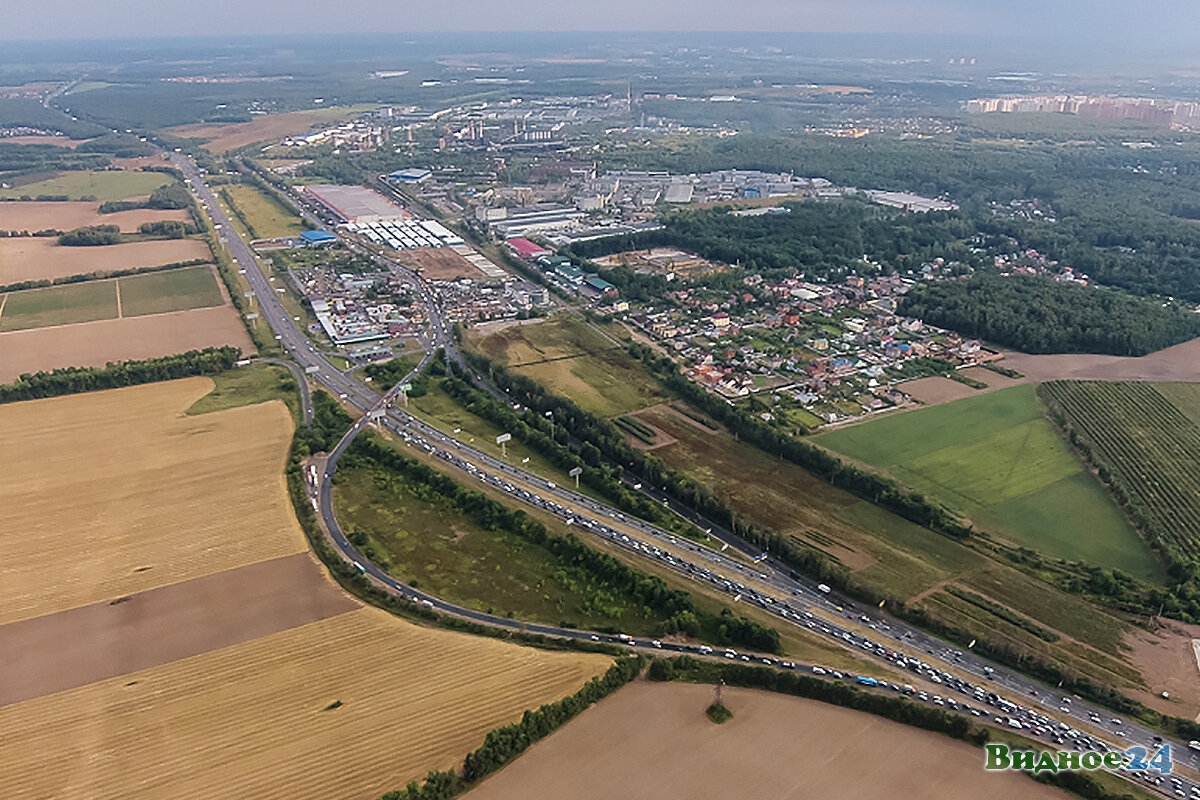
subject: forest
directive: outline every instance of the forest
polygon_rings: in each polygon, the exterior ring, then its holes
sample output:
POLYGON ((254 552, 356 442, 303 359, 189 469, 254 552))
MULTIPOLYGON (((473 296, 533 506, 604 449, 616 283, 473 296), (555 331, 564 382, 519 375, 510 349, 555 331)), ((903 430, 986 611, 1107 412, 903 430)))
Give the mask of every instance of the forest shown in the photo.
POLYGON ((898 312, 950 330, 1031 353, 1100 353, 1125 356, 1139 356, 1200 336, 1200 318, 1191 312, 1113 290, 1060 282, 1036 276, 1003 276, 983 274, 964 280, 945 281, 917 286, 904 298, 898 312))
MULTIPOLYGON (((1174 137, 1136 151, 1100 137, 1083 142, 1021 141, 1022 146, 948 136, 918 140, 883 138, 841 140, 815 136, 771 137, 742 136, 716 140, 692 139, 612 150, 604 160, 609 168, 628 167, 664 168, 683 173, 729 168, 758 169, 827 178, 838 185, 914 192, 930 196, 947 196, 962 207, 955 217, 972 233, 1010 235, 1022 250, 1030 247, 1095 280, 1136 293, 1174 296, 1200 302, 1200 227, 1187 211, 1200 207, 1200 144, 1187 137, 1174 137), (1037 199, 1052 209, 1054 220, 1026 220, 1009 212, 1010 202, 1037 199)), ((729 252, 744 263, 763 251, 752 238, 729 252)), ((909 255, 915 259, 932 250, 920 241, 906 243, 903 231, 897 233, 896 247, 919 245, 909 255)), ((841 243, 845 235, 844 220, 832 217, 834 242, 841 243)), ((771 251, 813 258, 814 252, 789 246, 771 251)), ((907 218, 897 224, 914 226, 917 235, 930 224, 907 218)), ((835 257, 839 250, 833 243, 823 255, 835 257)), ((866 225, 864 245, 876 241, 866 225)), ((887 258, 888 250, 859 252, 887 258)), ((810 262, 801 259, 796 265, 808 269, 810 262)))
POLYGON ((861 261, 864 254, 881 265, 917 265, 936 258, 971 263, 980 260, 968 247, 975 230, 972 222, 953 212, 909 216, 895 210, 852 200, 826 203, 788 203, 789 213, 745 217, 733 216, 726 205, 703 210, 670 212, 664 218, 664 228, 628 236, 597 239, 571 245, 571 255, 586 258, 627 250, 670 245, 692 251, 714 261, 738 265, 767 275, 800 272, 811 278, 835 276, 861 261))

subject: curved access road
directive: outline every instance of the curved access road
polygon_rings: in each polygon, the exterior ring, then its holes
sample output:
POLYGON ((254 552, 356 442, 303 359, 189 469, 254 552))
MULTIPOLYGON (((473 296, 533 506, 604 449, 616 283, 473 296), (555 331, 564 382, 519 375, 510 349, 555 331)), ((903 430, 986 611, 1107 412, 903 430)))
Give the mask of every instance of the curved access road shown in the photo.
MULTIPOLYGON (((643 557, 656 560, 694 580, 701 581, 762 608, 786 623, 804 626, 847 647, 883 657, 922 676, 948 681, 952 674, 937 666, 938 661, 956 673, 970 674, 974 682, 962 682, 958 690, 991 701, 991 688, 1022 699, 1004 718, 1053 741, 1060 737, 1059 721, 1044 714, 1044 709, 1081 727, 1099 731, 1104 740, 1068 726, 1070 741, 1093 747, 1155 746, 1153 731, 1098 707, 1066 696, 1045 685, 993 665, 972 653, 955 650, 936 638, 871 609, 870 616, 856 612, 852 602, 766 562, 749 565, 697 544, 675 542, 674 535, 626 515, 609 505, 564 488, 450 437, 391 405, 396 388, 382 396, 331 365, 285 312, 251 250, 234 231, 194 163, 184 155, 170 154, 206 208, 257 299, 260 312, 274 331, 276 339, 307 375, 365 414, 330 455, 333 466, 369 418, 389 429, 407 443, 447 462, 470 478, 489 482, 518 501, 553 513, 643 557), (849 625, 831 621, 839 617, 855 620, 849 625)), ((336 548, 384 587, 436 608, 482 622, 516 629, 523 623, 464 609, 406 586, 372 565, 331 525, 336 548)), ((444 318, 428 286, 412 272, 397 270, 426 308, 429 335, 421 337, 428 351, 423 366, 435 347, 444 347, 449 358, 458 356, 444 318)), ((329 463, 317 477, 315 501, 327 526, 333 521, 329 463)), ((525 623, 524 629, 549 635, 576 638, 598 634, 525 623)), ((1175 760, 1199 763, 1182 742, 1172 742, 1175 760)))

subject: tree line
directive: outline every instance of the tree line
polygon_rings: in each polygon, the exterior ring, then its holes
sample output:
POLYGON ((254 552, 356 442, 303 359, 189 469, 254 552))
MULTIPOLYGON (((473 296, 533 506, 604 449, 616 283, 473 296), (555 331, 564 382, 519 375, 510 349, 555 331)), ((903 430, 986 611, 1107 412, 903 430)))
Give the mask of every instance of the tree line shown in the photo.
MULTIPOLYGON (((909 607, 902 599, 888 596, 859 580, 844 566, 831 560, 824 552, 758 524, 729 508, 703 484, 671 470, 658 458, 628 445, 619 431, 606 420, 582 411, 570 400, 554 395, 534 380, 505 370, 479 354, 463 353, 472 364, 515 399, 539 414, 552 410, 555 423, 596 447, 602 455, 627 466, 644 481, 664 488, 665 493, 751 543, 796 572, 829 585, 871 606, 884 602, 894 615, 964 647, 974 641, 975 652, 1046 682, 1056 684, 1117 711, 1137 715, 1149 723, 1162 725, 1190 738, 1200 738, 1200 726, 1180 718, 1164 717, 1109 687, 1097 685, 1032 652, 1023 652, 945 623, 918 607, 909 607)), ((796 447, 772 449, 771 443, 785 437, 688 381, 666 360, 636 343, 629 346, 632 354, 643 359, 663 385, 728 427, 744 441, 791 461, 838 486, 934 530, 939 529, 925 520, 945 519, 943 533, 954 539, 970 536, 970 530, 919 495, 900 490, 892 481, 860 471, 823 450, 787 437, 796 447), (811 463, 803 457, 812 450, 817 456, 811 463), (757 431, 764 430, 771 435, 759 438, 757 431)))
POLYGON ((670 588, 664 581, 628 566, 615 557, 591 548, 574 536, 557 536, 522 510, 511 508, 479 492, 467 489, 451 478, 368 436, 357 438, 343 457, 342 463, 347 468, 373 465, 387 470, 443 498, 475 524, 486 530, 509 532, 548 551, 560 565, 580 570, 663 620, 661 630, 663 634, 685 633, 711 641, 715 644, 737 646, 774 653, 780 649, 778 631, 728 612, 717 615, 698 609, 687 592, 670 588))
POLYGON ((981 273, 969 279, 934 282, 914 287, 904 298, 897 312, 946 328, 1030 353, 1099 353, 1126 356, 1139 356, 1200 336, 1200 316, 1158 301, 1135 297, 1116 290, 1082 286, 1035 276, 1003 276, 981 273))
POLYGON ((883 717, 904 724, 980 744, 988 740, 986 729, 972 730, 967 718, 959 714, 899 697, 864 691, 840 681, 826 680, 792 670, 779 670, 772 667, 704 660, 688 655, 667 659, 655 659, 648 671, 648 678, 660 681, 680 681, 715 684, 722 681, 725 685, 764 690, 807 698, 883 717))
POLYGON ((634 656, 617 659, 604 675, 593 678, 577 692, 555 703, 546 704, 535 710, 526 710, 520 721, 488 732, 483 745, 466 756, 460 775, 454 771, 431 771, 422 783, 412 782, 404 789, 385 793, 381 800, 448 800, 465 791, 481 779, 505 766, 532 745, 571 720, 589 707, 635 679, 642 670, 645 657, 634 656))
POLYGON ((603 453, 591 442, 574 437, 568 429, 554 424, 551 420, 527 407, 518 411, 475 386, 468 376, 455 374, 443 380, 441 388, 464 409, 490 422, 539 453, 557 467, 567 472, 578 467, 582 469, 580 481, 623 511, 661 526, 676 529, 684 535, 692 534, 692 526, 679 526, 675 516, 641 493, 631 489, 621 481, 621 468, 606 461, 603 453))
POLYGON ((65 246, 102 246, 116 244, 122 240, 119 226, 113 225, 94 225, 77 228, 62 234, 58 238, 59 244, 65 246))
POLYGON ((111 362, 106 367, 72 367, 23 374, 13 383, 0 385, 0 402, 12 402, 108 389, 199 375, 210 375, 233 368, 240 355, 240 349, 231 345, 190 351, 180 354, 137 361, 111 362))
POLYGON ((0 293, 91 281, 94 280, 173 270, 208 263, 207 259, 200 258, 158 266, 133 267, 115 270, 101 270, 50 279, 43 279, 23 281, 0 285, 0 293))

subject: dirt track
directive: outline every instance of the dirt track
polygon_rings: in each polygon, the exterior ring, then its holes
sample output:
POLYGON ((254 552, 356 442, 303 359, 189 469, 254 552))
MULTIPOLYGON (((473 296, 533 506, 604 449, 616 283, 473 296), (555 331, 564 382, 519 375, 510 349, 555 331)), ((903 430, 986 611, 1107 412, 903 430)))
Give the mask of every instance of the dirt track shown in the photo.
POLYGON ((360 605, 331 582, 309 553, 297 553, 154 589, 113 602, 103 602, 0 626, 0 652, 8 654, 0 663, 0 707, 174 661, 334 616, 355 609, 360 605))
POLYGON ((768 798, 778 800, 841 798, 892 800, 962 798, 977 800, 1061 800, 1067 795, 1037 784, 1020 773, 984 773, 982 749, 877 717, 808 700, 743 689, 725 689, 724 700, 734 719, 717 727, 703 714, 713 695, 712 686, 634 683, 588 710, 467 795, 468 800, 524 800, 529 797, 562 800, 609 800, 614 797, 663 798, 768 798))
POLYGON ((0 382, 11 382, 24 373, 70 366, 104 366, 106 362, 157 357, 213 346, 236 345, 247 355, 256 350, 232 306, 227 305, 155 315, 104 320, 79 324, 0 333, 0 382))

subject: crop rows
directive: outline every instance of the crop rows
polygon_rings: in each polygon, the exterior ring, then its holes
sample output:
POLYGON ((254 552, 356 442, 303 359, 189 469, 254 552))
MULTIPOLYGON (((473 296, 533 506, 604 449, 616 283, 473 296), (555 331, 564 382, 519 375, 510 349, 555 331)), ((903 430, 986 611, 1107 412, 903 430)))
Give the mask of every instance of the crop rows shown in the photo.
POLYGON ((607 667, 610 660, 596 655, 548 653, 485 639, 416 627, 371 607, 209 653, 0 709, 0 725, 13 739, 0 761, 0 796, 89 799, 206 797, 227 799, 292 800, 375 797, 421 777, 428 768, 454 768, 493 728, 516 721, 522 712, 571 693, 607 667))
POLYGON ((1044 384, 1040 390, 1074 445, 1095 464, 1117 498, 1149 540, 1158 542, 1175 561, 1200 562, 1200 428, 1149 384, 1135 383, 1057 381, 1044 384))

